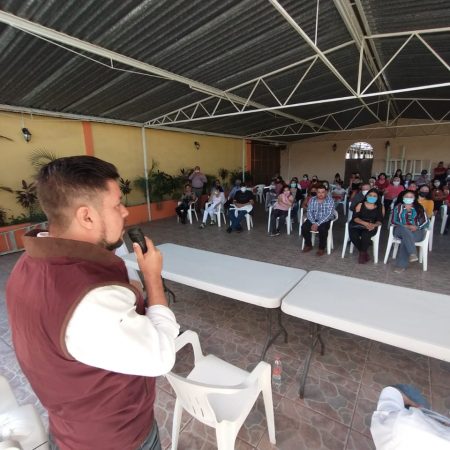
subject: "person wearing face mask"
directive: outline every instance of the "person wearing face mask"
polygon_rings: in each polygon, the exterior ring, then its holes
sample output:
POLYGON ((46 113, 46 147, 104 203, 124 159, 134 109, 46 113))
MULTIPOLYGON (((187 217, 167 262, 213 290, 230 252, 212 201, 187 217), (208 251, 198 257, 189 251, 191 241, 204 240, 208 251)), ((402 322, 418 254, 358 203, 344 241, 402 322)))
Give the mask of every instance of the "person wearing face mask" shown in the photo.
POLYGON ((231 224, 226 230, 229 234, 233 231, 242 232, 241 222, 244 218, 246 214, 248 214, 252 211, 254 203, 254 195, 250 189, 245 186, 241 186, 240 190, 235 194, 233 201, 235 208, 230 208, 228 215, 229 221, 231 224))
POLYGON ((270 235, 271 237, 280 235, 279 228, 276 228, 277 218, 279 225, 282 221, 287 219, 289 208, 291 208, 294 202, 294 198, 290 191, 289 186, 285 185, 283 188, 283 192, 278 196, 277 201, 273 207, 270 219, 270 235))
POLYGON ((392 181, 392 184, 390 184, 385 188, 384 193, 384 204, 385 210, 389 210, 391 206, 393 200, 397 198, 400 193, 406 189, 401 185, 401 181, 399 177, 395 176, 392 181))
POLYGON ((202 222, 199 228, 201 229, 205 228, 207 221, 209 215, 210 217, 210 225, 215 225, 215 214, 217 210, 218 212, 219 207, 225 203, 224 193, 222 192, 216 187, 213 191, 209 197, 208 201, 205 205, 205 208, 202 222))
POLYGON ((302 209, 306 209, 311 199, 317 195, 317 190, 316 186, 312 186, 309 190, 301 205, 302 209))
POLYGON ((316 185, 319 183, 318 178, 316 175, 314 175, 311 180, 311 186, 315 186, 316 185))
POLYGON ((192 189, 196 196, 200 199, 200 198, 203 193, 203 187, 207 180, 206 176, 200 171, 200 167, 196 166, 193 170, 189 177, 192 187, 192 189))
POLYGON ((299 187, 298 179, 294 177, 291 181, 290 184, 290 191, 293 197, 293 207, 291 216, 293 216, 294 220, 296 220, 299 207, 299 202, 301 202, 303 198, 303 195, 300 188, 299 187))
POLYGON ((418 201, 423 207, 427 215, 429 219, 433 216, 434 206, 434 202, 431 197, 430 189, 428 185, 422 185, 419 189, 418 194, 419 196, 418 201))
POLYGON ((373 188, 366 193, 362 202, 358 203, 355 207, 353 217, 349 224, 349 236, 351 241, 359 251, 359 257, 358 262, 361 264, 367 263, 370 259, 367 251, 371 243, 371 239, 377 232, 377 227, 382 225, 384 217, 385 211, 378 193, 377 189, 373 188))
POLYGON ((283 190, 284 182, 281 176, 279 176, 275 178, 275 191, 277 195, 281 194, 282 190, 283 190))
POLYGON ((363 183, 365 184, 361 184, 360 188, 361 188, 354 196, 351 201, 350 206, 351 211, 355 211, 356 206, 363 201, 364 201, 365 197, 369 191, 371 186, 367 183, 363 183))
POLYGON ((421 204, 417 201, 416 193, 411 191, 406 191, 403 196, 402 203, 398 203, 393 210, 392 222, 395 226, 394 231, 394 236, 402 240, 401 242, 396 260, 396 268, 394 272, 399 273, 404 272, 410 262, 418 261, 417 253, 415 243, 424 240, 425 232, 429 225, 429 221, 424 209, 421 204))
POLYGON ((437 178, 434 178, 432 182, 432 188, 431 195, 434 202, 434 211, 438 211, 442 205, 444 200, 445 200, 445 195, 443 190, 441 181, 437 178))
POLYGON ((403 187, 404 185, 405 189, 408 189, 409 186, 412 181, 412 175, 411 173, 407 173, 404 178, 403 187))
POLYGON ((346 190, 344 189, 342 181, 338 182, 336 182, 336 184, 331 193, 331 195, 334 201, 335 201, 335 205, 341 201, 342 201, 346 193, 346 190))
POLYGON ((402 171, 401 169, 397 169, 394 175, 394 178, 398 177, 400 180, 400 182, 403 186, 404 182, 403 175, 402 176, 402 171))
POLYGON ((369 186, 370 184, 370 189, 375 188, 376 188, 376 178, 374 177, 370 177, 368 181, 369 186))

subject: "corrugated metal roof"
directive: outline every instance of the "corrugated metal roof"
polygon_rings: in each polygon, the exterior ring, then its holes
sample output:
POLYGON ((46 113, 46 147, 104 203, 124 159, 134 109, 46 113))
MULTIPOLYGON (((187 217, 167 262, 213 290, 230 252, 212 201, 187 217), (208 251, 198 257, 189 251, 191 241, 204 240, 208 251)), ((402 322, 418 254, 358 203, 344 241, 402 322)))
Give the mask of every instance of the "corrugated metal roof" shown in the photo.
MULTIPOLYGON (((112 0, 85 0, 81 2, 63 2, 56 0, 2 1, 0 10, 71 36, 219 89, 228 89, 315 55, 314 51, 267 0, 128 0, 119 2, 112 0)), ((109 60, 77 50, 73 52, 4 24, 0 24, 0 104, 139 122, 145 122, 206 98, 206 94, 191 89, 188 85, 141 73, 130 73, 131 67, 117 64, 111 69, 109 60)), ((447 1, 432 1, 402 0, 391 2, 380 0, 360 0, 371 34, 450 26, 450 10, 447 1)), ((450 82, 449 71, 417 38, 413 38, 399 56, 384 72, 392 89, 450 82)), ((238 135, 248 135, 258 131, 292 123, 294 119, 277 115, 272 111, 174 124, 185 128, 238 135)), ((348 96, 350 92, 322 61, 318 60, 290 99, 291 104, 348 96)), ((317 31, 317 45, 323 52, 353 39, 332 0, 321 0, 319 4, 319 19, 317 31)), ((328 59, 352 88, 356 91, 359 56, 357 45, 352 44, 326 55, 328 59)), ((316 2, 305 0, 282 0, 281 4, 313 42, 316 34, 316 2)), ((310 64, 306 63, 265 78, 266 83, 281 102, 285 101, 310 64)), ((352 100, 301 106, 281 110, 297 118, 307 120, 346 108, 360 106, 362 101, 352 100)), ((386 64, 407 37, 375 40, 376 48, 382 65, 386 64)), ((424 36, 425 41, 449 64, 450 58, 449 32, 424 36)), ((274 107, 279 104, 266 87, 261 84, 253 91, 251 100, 267 107, 274 107)), ((355 127, 375 122, 374 115, 365 109, 351 124, 355 127)), ((449 87, 425 91, 427 97, 449 97, 449 87)), ((429 102, 426 106, 438 116, 449 105, 444 103, 429 102)), ((253 90, 253 84, 231 92, 245 97, 253 90)), ((233 106, 224 102, 216 111, 224 114, 235 111, 233 106)), ((422 108, 411 108, 411 117, 427 118, 422 108)), ((355 112, 349 111, 336 116, 343 123, 352 118, 355 112)), ((384 115, 387 109, 385 104, 370 108, 375 114, 384 115)), ((363 66, 363 86, 370 81, 369 71, 363 66)), ((326 126, 331 130, 339 126, 329 119, 326 126)), ((368 91, 375 92, 375 84, 368 91)))

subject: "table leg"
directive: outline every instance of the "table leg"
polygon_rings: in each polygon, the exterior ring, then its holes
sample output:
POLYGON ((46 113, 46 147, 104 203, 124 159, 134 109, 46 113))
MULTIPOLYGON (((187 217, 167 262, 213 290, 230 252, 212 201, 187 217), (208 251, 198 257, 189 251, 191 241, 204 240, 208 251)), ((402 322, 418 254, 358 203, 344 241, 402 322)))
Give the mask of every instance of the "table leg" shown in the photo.
POLYGON ((322 328, 319 324, 310 323, 310 339, 311 337, 309 352, 306 359, 304 368, 300 384, 299 395, 302 400, 304 397, 305 386, 308 373, 312 356, 317 343, 320 343, 320 351, 321 355, 324 355, 325 347, 320 333, 322 328))
POLYGON ((174 304, 175 302, 176 304, 176 297, 173 291, 167 287, 167 286, 164 279, 162 278, 164 292, 167 294, 169 306, 171 303, 172 300, 174 304))
POLYGON ((264 360, 266 353, 268 349, 282 332, 284 335, 284 340, 286 344, 288 341, 288 334, 285 328, 282 323, 281 308, 277 308, 278 320, 278 329, 274 335, 272 333, 273 326, 272 309, 267 309, 267 322, 268 326, 267 331, 267 336, 266 340, 260 360, 264 360))

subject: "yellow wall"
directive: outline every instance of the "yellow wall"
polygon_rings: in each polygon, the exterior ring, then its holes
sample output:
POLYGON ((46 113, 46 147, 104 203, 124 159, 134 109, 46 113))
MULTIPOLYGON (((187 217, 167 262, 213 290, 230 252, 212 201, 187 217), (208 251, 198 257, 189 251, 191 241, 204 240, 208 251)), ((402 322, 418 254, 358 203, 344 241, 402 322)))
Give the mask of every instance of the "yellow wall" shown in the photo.
POLYGON ((345 171, 345 152, 352 143, 363 140, 370 143, 374 149, 373 174, 385 171, 386 157, 385 143, 389 140, 391 147, 391 159, 401 159, 403 145, 405 149, 405 159, 426 160, 431 162, 431 168, 435 167, 439 161, 444 161, 445 165, 450 164, 450 128, 443 129, 446 134, 423 136, 425 135, 411 135, 414 133, 424 132, 418 128, 407 128, 408 132, 404 131, 396 134, 408 134, 408 136, 393 136, 391 131, 381 130, 376 132, 376 137, 367 136, 368 133, 360 132, 350 140, 341 138, 330 140, 324 140, 325 138, 313 138, 291 143, 286 151, 281 152, 281 173, 286 180, 293 176, 301 176, 307 172, 309 176, 316 175, 321 179, 332 180, 338 171, 343 178, 345 171), (331 151, 334 143, 338 144, 336 152, 331 151))
POLYGON ((150 165, 152 158, 159 162, 159 169, 172 174, 178 173, 180 168, 192 168, 198 164, 201 168, 201 172, 217 176, 218 169, 223 167, 232 170, 242 166, 242 140, 238 139, 200 135, 151 129, 147 131, 147 138, 148 154, 150 165), (200 142, 200 149, 196 150, 194 146, 195 141, 200 142))
MULTIPOLYGON (((31 181, 34 171, 28 159, 31 152, 38 149, 45 149, 52 152, 59 157, 73 155, 86 154, 83 126, 80 121, 38 116, 24 115, 24 124, 32 134, 31 142, 26 143, 21 134, 22 122, 22 114, 6 113, 0 112, 0 134, 12 138, 13 142, 0 138, 0 185, 19 189, 22 178, 31 181)), ((181 168, 191 168, 198 164, 204 173, 217 176, 218 169, 223 167, 232 170, 242 167, 242 140, 238 139, 152 129, 146 129, 146 133, 149 168, 153 159, 158 161, 158 169, 176 176, 181 168), (200 142, 200 150, 195 150, 194 141, 200 142)), ((93 143, 93 154, 114 164, 123 178, 131 180, 144 175, 144 168, 141 129, 136 127, 97 123, 90 123, 93 143)), ((14 195, 0 191, 0 207, 7 208, 8 216, 26 212, 16 204, 14 195)), ((129 204, 141 203, 144 199, 143 194, 134 189, 129 197, 129 204)))
MULTIPOLYGON (((9 137, 13 142, 0 138, 0 185, 20 190, 22 178, 31 183, 34 171, 29 160, 30 153, 34 150, 43 149, 53 152, 58 156, 64 156, 84 154, 84 142, 81 123, 76 121, 38 116, 23 115, 24 126, 32 133, 32 140, 27 143, 22 136, 21 129, 23 128, 22 115, 18 114, 0 112, 0 135, 9 137)), ((27 212, 16 204, 15 195, 0 191, 0 206, 7 209, 7 215, 18 215, 27 212)))

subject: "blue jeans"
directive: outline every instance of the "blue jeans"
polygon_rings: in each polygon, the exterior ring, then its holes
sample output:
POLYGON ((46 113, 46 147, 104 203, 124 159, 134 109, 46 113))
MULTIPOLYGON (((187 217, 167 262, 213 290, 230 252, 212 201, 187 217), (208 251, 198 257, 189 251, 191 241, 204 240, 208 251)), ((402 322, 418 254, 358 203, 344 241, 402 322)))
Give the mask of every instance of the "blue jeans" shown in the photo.
POLYGON ((237 217, 236 217, 234 209, 231 209, 228 214, 231 225, 230 225, 233 230, 237 230, 241 228, 240 222, 241 223, 247 213, 247 211, 239 211, 237 217))
MULTIPOLYGON (((154 421, 150 433, 146 437, 144 441, 136 450, 161 450, 161 446, 159 436, 158 429, 156 421, 154 421)), ((49 432, 49 444, 50 450, 59 450, 59 448, 54 441, 53 437, 49 432)))
POLYGON ((416 248, 415 243, 423 240, 425 235, 425 229, 419 229, 414 232, 403 226, 396 226, 394 229, 394 236, 402 240, 398 252, 396 266, 402 268, 406 268, 409 263, 409 256, 416 253, 416 248))

